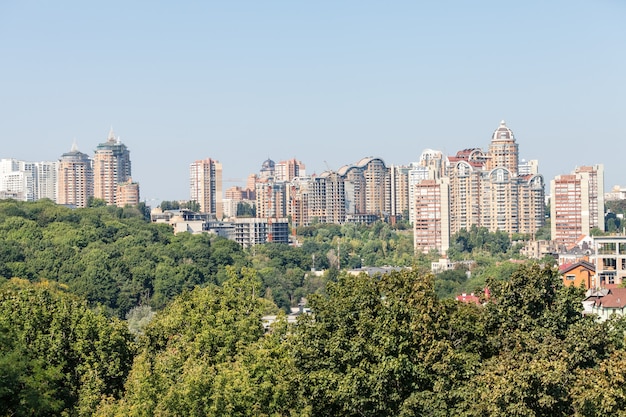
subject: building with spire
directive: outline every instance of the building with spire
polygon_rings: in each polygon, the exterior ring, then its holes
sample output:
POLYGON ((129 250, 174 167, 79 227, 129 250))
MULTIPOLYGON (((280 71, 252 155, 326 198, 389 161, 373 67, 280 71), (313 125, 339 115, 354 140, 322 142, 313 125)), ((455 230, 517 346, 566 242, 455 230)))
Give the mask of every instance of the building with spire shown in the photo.
POLYGON ((126 183, 131 176, 131 168, 130 153, 127 147, 116 137, 112 128, 111 128, 106 142, 99 144, 95 150, 93 164, 94 186, 94 197, 103 200, 110 205, 116 205, 116 195, 118 184, 126 183))
POLYGON ((87 207, 90 198, 94 196, 92 161, 87 154, 80 152, 74 142, 70 151, 62 155, 59 160, 57 178, 58 182, 57 193, 57 204, 79 207, 87 207))
POLYGON ((532 236, 545 224, 545 187, 543 178, 538 172, 538 165, 536 161, 524 161, 520 170, 518 145, 513 133, 503 120, 494 132, 487 153, 478 148, 470 148, 459 151, 456 155, 447 157, 447 163, 440 165, 446 169, 441 182, 423 178, 410 186, 414 195, 412 203, 415 207, 414 222, 414 238, 416 251, 428 251, 436 248, 441 254, 447 251, 450 237, 462 230, 468 230, 473 227, 484 227, 490 232, 502 231, 511 235, 520 233, 532 236))
POLYGON ((513 133, 510 128, 507 127, 505 122, 503 119, 498 128, 493 133, 488 152, 488 158, 486 162, 486 169, 490 171, 496 168, 501 168, 508 169, 513 177, 517 175, 519 160, 519 154, 518 145, 515 140, 513 133))

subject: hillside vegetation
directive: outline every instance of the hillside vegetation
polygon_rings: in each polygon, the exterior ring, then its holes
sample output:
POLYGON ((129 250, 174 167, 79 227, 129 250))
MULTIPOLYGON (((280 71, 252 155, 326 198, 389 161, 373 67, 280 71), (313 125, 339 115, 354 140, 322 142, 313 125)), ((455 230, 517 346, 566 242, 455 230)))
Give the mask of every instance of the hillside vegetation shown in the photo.
POLYGON ((72 210, 48 202, 24 203, 3 200, 0 204, 0 380, 0 416, 587 416, 626 415, 625 321, 617 318, 601 323, 580 314, 582 290, 564 287, 556 270, 549 263, 501 264, 485 260, 480 248, 472 251, 483 267, 480 277, 491 290, 483 305, 464 304, 437 295, 442 289, 427 269, 428 257, 414 258, 413 268, 372 277, 345 273, 336 267, 355 259, 369 243, 373 249, 375 263, 403 258, 404 235, 382 224, 369 227, 311 227, 298 249, 272 244, 245 251, 232 242, 207 235, 172 234, 168 226, 147 223, 139 211, 109 207, 72 210), (280 307, 290 306, 300 296, 307 296, 312 314, 300 314, 296 324, 289 324, 280 307), (327 262, 328 272, 320 278, 306 275, 314 259, 327 262), (271 311, 279 319, 267 333, 261 318, 271 311))

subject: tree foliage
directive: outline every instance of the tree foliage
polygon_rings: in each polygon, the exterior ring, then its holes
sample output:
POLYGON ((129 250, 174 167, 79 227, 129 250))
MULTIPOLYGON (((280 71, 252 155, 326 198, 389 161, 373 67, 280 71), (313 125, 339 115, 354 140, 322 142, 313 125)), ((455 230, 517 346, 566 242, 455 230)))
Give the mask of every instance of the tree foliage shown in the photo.
POLYGON ((119 396, 132 362, 133 352, 132 337, 125 324, 117 320, 112 320, 87 308, 86 304, 58 287, 49 283, 34 285, 18 280, 11 280, 0 287, 0 376, 0 415, 69 415, 88 416, 103 398, 119 396))
MULTIPOLYGON (((514 252, 506 238, 477 229, 458 235, 457 248, 469 249, 475 264, 470 271, 456 270, 434 277, 419 266, 429 266, 435 254, 413 256, 409 236, 380 222, 370 225, 315 225, 299 230, 300 247, 272 244, 244 250, 234 242, 209 235, 173 234, 170 226, 147 223, 140 210, 106 206, 72 210, 44 201, 29 204, 7 200, 0 205, 0 415, 133 416, 417 416, 581 416, 626 415, 624 369, 626 319, 616 317, 601 323, 581 314, 582 290, 564 287, 553 263, 507 261, 514 252), (374 277, 347 274, 345 268, 387 264, 412 264, 412 269, 374 277), (480 290, 482 305, 463 304, 447 297, 459 289, 480 290), (299 316, 296 324, 288 324, 285 313, 305 296, 313 314, 299 316), (262 316, 271 312, 280 318, 269 332, 263 331, 262 316), (311 270, 327 269, 325 274, 312 274, 311 270), (127 317, 125 323, 110 316, 127 317)), ((470 252, 456 252, 462 259, 470 252)))
POLYGON ((290 361, 285 345, 281 341, 285 335, 285 329, 265 335, 261 323, 263 300, 259 297, 260 281, 253 270, 245 268, 239 271, 229 267, 229 278, 221 287, 209 286, 185 292, 163 310, 146 328, 140 339, 140 350, 126 385, 126 391, 122 400, 104 403, 97 414, 101 416, 239 416, 288 415, 294 397, 289 393, 290 361))

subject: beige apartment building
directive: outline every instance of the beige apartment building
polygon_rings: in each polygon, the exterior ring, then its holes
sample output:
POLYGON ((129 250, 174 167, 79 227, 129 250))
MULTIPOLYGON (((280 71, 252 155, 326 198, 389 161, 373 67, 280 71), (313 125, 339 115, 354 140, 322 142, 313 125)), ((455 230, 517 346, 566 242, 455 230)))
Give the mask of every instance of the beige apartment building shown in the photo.
MULTIPOLYGON (((388 218, 391 210, 391 180, 389 170, 381 159, 368 157, 353 165, 344 166, 337 171, 326 171, 313 177, 297 176, 288 181, 279 180, 282 163, 276 164, 269 159, 264 162, 255 188, 257 217, 266 218, 290 216, 294 225, 307 225, 314 221, 339 224, 349 221, 361 222, 379 218, 388 218)), ((299 166, 298 170, 292 170, 290 175, 298 173, 302 176, 304 164, 295 160, 291 160, 293 166, 299 166)))
POLYGON ((63 154, 59 159, 57 179, 57 204, 79 207, 87 207, 90 198, 94 196, 92 162, 88 155, 80 152, 75 144, 74 144, 69 152, 63 154))
POLYGON ((409 173, 412 167, 406 166, 397 166, 393 165, 389 167, 390 179, 390 214, 394 219, 398 219, 408 215, 409 211, 409 173))
POLYGON ((116 207, 136 206, 140 203, 140 199, 139 184, 135 182, 134 183, 130 177, 126 182, 117 184, 116 194, 116 207))
POLYGON ((414 248, 416 252, 429 253, 432 249, 443 253, 447 252, 450 242, 450 209, 449 200, 450 194, 449 179, 445 177, 435 180, 425 180, 416 185, 415 196, 414 248))
POLYGON ((198 160, 190 164, 190 200, 198 202, 199 206, 202 213, 214 214, 217 219, 223 219, 222 192, 222 166, 219 161, 209 158, 202 160, 198 160))
POLYGON ((291 181, 296 178, 301 177, 305 177, 306 175, 305 165, 301 162, 292 157, 292 159, 278 162, 274 167, 274 176, 277 181, 291 181))
POLYGON ((372 215, 385 220, 390 215, 391 209, 391 180, 388 169, 381 158, 365 157, 353 165, 348 165, 340 168, 336 173, 344 180, 344 189, 346 205, 346 215, 372 215))
POLYGON ((560 175, 551 180, 551 228, 552 240, 561 246, 569 247, 573 245, 581 235, 590 235, 593 228, 597 228, 604 232, 604 171, 603 164, 592 166, 577 167, 572 174, 560 175))
POLYGON ((422 180, 415 185, 415 205, 414 238, 416 251, 435 248, 442 253, 447 252, 450 237, 464 229, 468 230, 473 226, 486 228, 491 232, 502 231, 511 235, 517 233, 534 234, 545 222, 543 177, 537 173, 528 173, 530 167, 530 172, 536 171, 536 162, 529 163, 524 162, 524 174, 519 176, 519 149, 512 132, 503 120, 492 136, 489 150, 485 152, 478 148, 470 148, 459 151, 456 155, 447 158, 445 178, 449 181, 449 193, 446 197, 440 188, 441 198, 448 198, 449 218, 443 211, 443 204, 434 199, 435 193, 432 189, 436 185, 430 180, 422 180), (436 219, 440 222, 448 222, 448 230, 447 241, 439 237, 437 233, 446 229, 444 224, 439 225, 436 233, 427 233, 429 220, 419 217, 426 215, 436 219), (423 192, 430 190, 426 198, 421 198, 416 190, 423 192), (436 218, 433 213, 442 213, 436 218))
POLYGON ((116 205, 117 184, 126 183, 131 176, 131 168, 130 153, 126 146, 114 135, 113 129, 111 129, 108 136, 107 141, 98 145, 94 153, 93 164, 94 197, 103 200, 110 205, 116 205))
POLYGON ((283 181, 275 181, 271 178, 259 180, 256 184, 256 216, 259 218, 281 218, 287 216, 287 183, 283 181))

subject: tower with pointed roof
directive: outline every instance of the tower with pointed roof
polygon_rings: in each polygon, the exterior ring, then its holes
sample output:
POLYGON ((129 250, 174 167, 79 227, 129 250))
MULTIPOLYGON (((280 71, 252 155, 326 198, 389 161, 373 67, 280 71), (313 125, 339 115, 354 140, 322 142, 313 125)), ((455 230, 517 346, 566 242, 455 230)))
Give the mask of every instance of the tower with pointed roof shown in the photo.
POLYGON ((94 197, 103 200, 110 205, 116 204, 116 193, 119 184, 126 183, 131 176, 131 168, 130 153, 127 147, 116 137, 112 127, 108 136, 106 142, 98 144, 94 154, 93 168, 94 178, 94 197))
POLYGON ((488 152, 488 157, 486 165, 486 170, 491 170, 497 168, 505 168, 509 170, 512 176, 516 176, 517 174, 519 162, 519 154, 518 145, 515 140, 513 133, 506 125, 505 121, 502 120, 499 126, 492 135, 492 137, 488 152))

